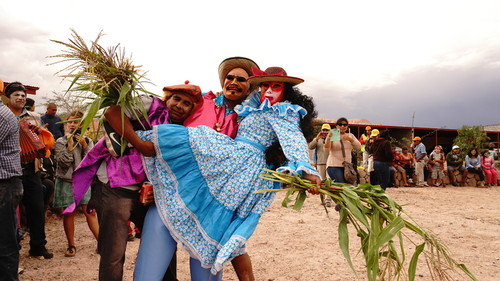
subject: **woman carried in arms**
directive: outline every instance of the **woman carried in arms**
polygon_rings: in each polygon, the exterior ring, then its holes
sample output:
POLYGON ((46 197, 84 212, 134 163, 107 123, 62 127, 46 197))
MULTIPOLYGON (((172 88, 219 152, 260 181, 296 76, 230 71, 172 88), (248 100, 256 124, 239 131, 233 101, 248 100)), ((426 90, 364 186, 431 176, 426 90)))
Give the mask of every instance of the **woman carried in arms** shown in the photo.
MULTIPOLYGON (((137 131, 143 142, 132 145, 143 148, 155 146, 156 156, 145 158, 146 173, 154 186, 156 206, 149 207, 134 275, 135 280, 160 280, 179 241, 191 256, 191 280, 221 280, 224 263, 245 252, 245 244, 252 234, 262 214, 274 199, 274 193, 254 193, 261 189, 280 188, 269 181, 259 178, 263 168, 268 168, 266 161, 266 149, 279 142, 288 164, 277 169, 299 174, 320 185, 319 175, 309 163, 306 138, 313 135, 311 120, 316 114, 312 100, 292 86, 302 83, 302 79, 288 76, 283 68, 271 67, 264 72, 253 68, 254 76, 249 78, 250 83, 260 86, 262 92, 253 94, 241 105, 234 109, 243 118, 240 124, 237 137, 233 139, 205 126, 191 128, 175 125, 158 125, 149 131, 137 131)), ((317 193, 317 189, 312 189, 311 193, 317 193)))

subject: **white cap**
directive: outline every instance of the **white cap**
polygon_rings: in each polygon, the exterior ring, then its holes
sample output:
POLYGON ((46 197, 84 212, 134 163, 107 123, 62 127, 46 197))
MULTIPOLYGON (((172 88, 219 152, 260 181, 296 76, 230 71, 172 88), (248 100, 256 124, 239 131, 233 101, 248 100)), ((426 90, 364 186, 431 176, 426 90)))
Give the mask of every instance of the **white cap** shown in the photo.
POLYGON ((461 148, 457 145, 455 145, 451 148, 454 149, 459 149, 461 148))

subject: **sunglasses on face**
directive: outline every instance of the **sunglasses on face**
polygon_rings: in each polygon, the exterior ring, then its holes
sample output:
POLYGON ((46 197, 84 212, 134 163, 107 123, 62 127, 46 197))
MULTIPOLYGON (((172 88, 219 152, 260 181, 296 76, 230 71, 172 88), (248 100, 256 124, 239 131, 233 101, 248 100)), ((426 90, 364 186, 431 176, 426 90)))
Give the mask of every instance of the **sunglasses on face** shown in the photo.
POLYGON ((233 81, 234 79, 238 80, 236 81, 242 83, 247 81, 247 79, 245 77, 233 75, 230 74, 226 76, 226 79, 230 81, 233 81))
POLYGON ((345 127, 349 125, 346 123, 341 123, 337 125, 340 126, 344 126, 345 127))

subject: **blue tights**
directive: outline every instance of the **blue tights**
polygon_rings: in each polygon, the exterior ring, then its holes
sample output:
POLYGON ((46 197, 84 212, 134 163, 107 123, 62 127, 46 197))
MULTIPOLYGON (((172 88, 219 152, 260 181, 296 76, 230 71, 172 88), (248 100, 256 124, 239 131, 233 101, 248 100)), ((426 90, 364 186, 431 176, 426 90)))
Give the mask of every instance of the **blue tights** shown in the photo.
MULTIPOLYGON (((161 281, 176 250, 177 244, 170 234, 160 218, 156 205, 150 206, 145 218, 139 250, 134 273, 134 281, 148 280, 156 280, 161 281)), ((190 272, 192 281, 204 280, 209 281, 218 281, 222 280, 222 270, 216 275, 212 275, 209 269, 201 267, 201 263, 197 259, 190 258, 190 272)))

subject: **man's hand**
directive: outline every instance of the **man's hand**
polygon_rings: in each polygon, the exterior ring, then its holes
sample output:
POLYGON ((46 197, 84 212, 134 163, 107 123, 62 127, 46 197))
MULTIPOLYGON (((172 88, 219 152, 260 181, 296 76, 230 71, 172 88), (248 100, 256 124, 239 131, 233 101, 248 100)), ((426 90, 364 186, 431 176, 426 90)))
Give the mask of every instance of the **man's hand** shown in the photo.
POLYGON ((311 182, 316 184, 316 186, 308 189, 308 192, 315 195, 319 194, 319 190, 321 186, 321 180, 318 176, 305 173, 303 174, 303 178, 311 181, 311 182))
POLYGON ((150 188, 145 196, 145 201, 143 201, 143 205, 147 206, 153 203, 154 201, 154 192, 152 188, 151 189, 150 188))

